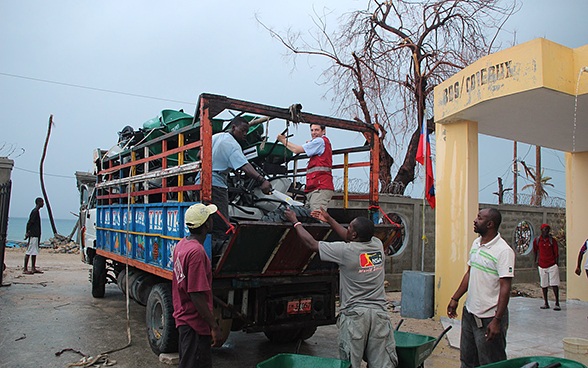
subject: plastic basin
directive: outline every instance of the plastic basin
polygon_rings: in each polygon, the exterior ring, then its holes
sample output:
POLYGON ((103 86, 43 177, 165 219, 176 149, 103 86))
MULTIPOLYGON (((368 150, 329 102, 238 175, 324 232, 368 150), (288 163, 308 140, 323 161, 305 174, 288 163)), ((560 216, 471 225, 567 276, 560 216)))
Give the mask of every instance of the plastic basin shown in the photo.
POLYGON ((480 367, 493 368, 519 368, 529 363, 538 362, 540 367, 544 367, 550 364, 555 363, 560 363, 562 368, 586 368, 585 365, 575 361, 567 359, 555 357, 548 357, 537 356, 533 357, 524 357, 511 359, 500 362, 494 363, 486 365, 480 367))
POLYGON ((292 354, 279 354, 257 365, 257 368, 347 368, 351 367, 350 362, 342 360, 329 358, 292 354))

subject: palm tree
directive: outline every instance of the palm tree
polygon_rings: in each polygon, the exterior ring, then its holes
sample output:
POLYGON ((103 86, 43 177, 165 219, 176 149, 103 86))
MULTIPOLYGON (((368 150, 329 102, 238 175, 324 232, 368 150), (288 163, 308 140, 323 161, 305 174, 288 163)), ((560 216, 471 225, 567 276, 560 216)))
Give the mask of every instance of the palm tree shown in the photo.
POLYGON ((536 171, 535 173, 528 168, 524 161, 521 161, 528 179, 532 180, 532 183, 523 186, 522 190, 525 190, 527 188, 533 188, 534 196, 533 194, 532 198, 530 205, 541 206, 543 198, 549 196, 545 188, 547 186, 555 187, 552 183, 548 183, 553 177, 544 176, 544 170, 541 170, 541 174, 538 176, 536 171))

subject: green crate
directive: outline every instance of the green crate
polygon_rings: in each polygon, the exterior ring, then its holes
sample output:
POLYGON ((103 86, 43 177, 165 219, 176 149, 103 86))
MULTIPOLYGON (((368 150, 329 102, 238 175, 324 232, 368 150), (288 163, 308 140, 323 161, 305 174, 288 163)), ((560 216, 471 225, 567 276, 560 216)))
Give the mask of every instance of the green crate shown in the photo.
POLYGON ((555 363, 560 363, 562 368, 588 368, 584 364, 571 360, 562 358, 554 357, 536 356, 534 357, 524 357, 511 359, 487 365, 481 366, 479 367, 492 368, 519 368, 529 363, 538 362, 540 367, 544 367, 550 364, 555 363))
POLYGON ((430 336, 422 335, 399 331, 394 331, 394 334, 396 346, 396 350, 399 361, 398 367, 409 368, 415 368, 420 366, 431 354, 435 344, 436 339, 430 336))
POLYGON ((259 364, 258 363, 257 368, 348 368, 352 366, 349 361, 329 358, 292 354, 279 354, 259 364))

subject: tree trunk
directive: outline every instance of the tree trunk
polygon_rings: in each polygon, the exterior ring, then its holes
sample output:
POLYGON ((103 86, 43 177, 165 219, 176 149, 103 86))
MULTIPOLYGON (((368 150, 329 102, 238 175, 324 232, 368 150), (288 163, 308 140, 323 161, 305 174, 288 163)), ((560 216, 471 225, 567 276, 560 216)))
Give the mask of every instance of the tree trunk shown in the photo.
MULTIPOLYGON (((397 186, 398 191, 394 194, 404 194, 407 185, 415 179, 416 157, 420 138, 421 128, 419 125, 413 134, 409 143, 403 164, 399 169, 394 181, 396 183, 401 183, 402 185, 397 186)), ((427 127, 429 134, 435 133, 434 132, 435 127, 433 118, 427 120, 427 127)))
POLYGON ((43 171, 43 167, 49 141, 51 130, 53 123, 53 115, 50 115, 47 134, 44 146, 41 160, 40 165, 40 180, 41 188, 43 195, 45 203, 47 206, 47 210, 49 217, 52 229, 54 236, 57 236, 58 234, 53 217, 51 208, 44 184, 43 171))

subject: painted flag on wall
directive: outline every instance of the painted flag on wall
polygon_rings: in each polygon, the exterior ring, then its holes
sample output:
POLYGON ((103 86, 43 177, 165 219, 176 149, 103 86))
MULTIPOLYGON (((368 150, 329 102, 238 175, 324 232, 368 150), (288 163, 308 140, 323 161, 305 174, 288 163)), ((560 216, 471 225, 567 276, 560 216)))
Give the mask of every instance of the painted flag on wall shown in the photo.
POLYGON ((426 119, 425 120, 422 125, 422 126, 418 149, 416 155, 416 159, 420 164, 425 165, 425 153, 426 155, 426 169, 425 192, 426 198, 432 208, 435 208, 435 196, 434 181, 432 164, 430 143, 426 119))

